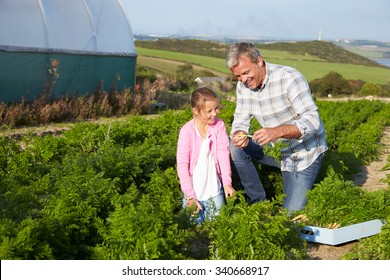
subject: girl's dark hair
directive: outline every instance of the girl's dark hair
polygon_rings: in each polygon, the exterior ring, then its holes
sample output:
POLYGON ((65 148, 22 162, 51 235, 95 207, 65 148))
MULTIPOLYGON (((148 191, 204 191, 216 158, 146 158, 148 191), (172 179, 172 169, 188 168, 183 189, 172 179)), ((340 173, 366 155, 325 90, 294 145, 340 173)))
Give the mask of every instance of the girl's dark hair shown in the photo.
POLYGON ((211 100, 217 100, 219 99, 216 93, 214 92, 210 89, 206 87, 201 87, 192 92, 190 101, 191 103, 191 107, 197 109, 197 110, 201 110, 205 102, 211 100))

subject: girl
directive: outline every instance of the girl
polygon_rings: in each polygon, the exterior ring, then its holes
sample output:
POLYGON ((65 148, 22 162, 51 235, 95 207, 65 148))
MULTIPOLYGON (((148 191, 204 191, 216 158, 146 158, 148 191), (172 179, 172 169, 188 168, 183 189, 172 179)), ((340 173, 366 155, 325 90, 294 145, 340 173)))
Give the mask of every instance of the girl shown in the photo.
POLYGON ((224 122, 217 118, 220 108, 219 100, 216 94, 205 86, 194 91, 191 95, 191 106, 194 117, 181 128, 178 141, 177 154, 177 167, 183 198, 184 206, 195 208, 195 213, 199 214, 195 221, 197 223, 201 223, 205 220, 213 217, 225 202, 225 197, 232 196, 235 191, 232 185, 229 148, 229 140, 224 122))

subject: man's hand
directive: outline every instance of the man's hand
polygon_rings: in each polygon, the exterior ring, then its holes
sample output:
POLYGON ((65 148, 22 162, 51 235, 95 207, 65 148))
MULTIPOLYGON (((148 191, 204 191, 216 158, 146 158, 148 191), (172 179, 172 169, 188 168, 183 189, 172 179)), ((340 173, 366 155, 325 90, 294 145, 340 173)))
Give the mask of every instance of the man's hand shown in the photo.
POLYGON ((280 134, 278 128, 262 128, 258 130, 253 134, 253 140, 259 144, 264 146, 265 145, 271 142, 275 142, 279 137, 280 139, 280 134))
POLYGON ((273 128, 262 128, 254 132, 253 136, 253 140, 259 144, 264 146, 265 145, 271 142, 276 142, 279 138, 294 139, 292 138, 298 139, 302 135, 298 128, 296 126, 292 125, 284 125, 273 128))

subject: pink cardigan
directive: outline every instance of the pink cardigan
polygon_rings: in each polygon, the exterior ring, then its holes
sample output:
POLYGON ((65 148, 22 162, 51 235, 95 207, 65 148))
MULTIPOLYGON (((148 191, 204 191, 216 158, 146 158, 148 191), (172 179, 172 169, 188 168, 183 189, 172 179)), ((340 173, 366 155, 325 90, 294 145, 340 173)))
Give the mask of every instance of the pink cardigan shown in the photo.
MULTIPOLYGON (((197 134, 194 119, 192 119, 181 128, 178 141, 177 152, 177 168, 182 192, 184 193, 184 197, 188 199, 192 198, 196 198, 192 183, 191 176, 196 165, 202 140, 197 134)), ((220 119, 216 118, 215 124, 209 125, 207 138, 208 136, 210 139, 211 150, 213 154, 217 172, 219 177, 222 181, 223 186, 232 185, 230 160, 229 139, 224 122, 220 119)))

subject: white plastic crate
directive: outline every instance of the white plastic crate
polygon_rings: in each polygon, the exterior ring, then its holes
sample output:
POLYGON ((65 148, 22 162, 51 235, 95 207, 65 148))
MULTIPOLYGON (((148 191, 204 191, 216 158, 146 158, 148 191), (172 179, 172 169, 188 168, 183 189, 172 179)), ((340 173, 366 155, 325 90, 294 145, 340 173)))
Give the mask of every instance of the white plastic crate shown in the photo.
POLYGON ((381 220, 377 219, 373 220, 339 228, 335 229, 331 229, 312 226, 305 226, 302 230, 300 234, 302 238, 308 241, 313 242, 330 245, 336 245, 348 242, 370 236, 380 233, 382 226, 384 225, 381 220))

